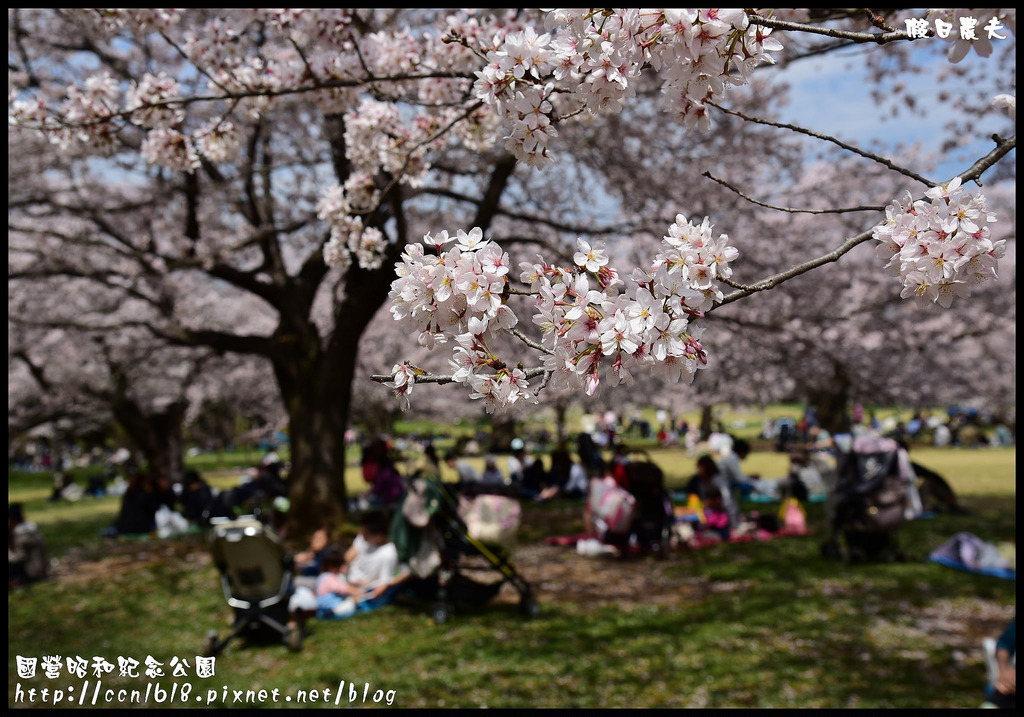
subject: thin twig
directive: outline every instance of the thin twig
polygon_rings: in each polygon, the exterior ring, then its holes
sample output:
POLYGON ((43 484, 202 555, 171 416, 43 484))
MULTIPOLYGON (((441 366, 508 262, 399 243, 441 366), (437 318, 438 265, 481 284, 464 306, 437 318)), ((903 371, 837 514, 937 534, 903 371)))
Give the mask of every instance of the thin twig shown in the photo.
POLYGON ((831 28, 786 21, 761 16, 755 13, 748 13, 749 20, 753 24, 780 30, 816 34, 838 39, 843 39, 855 43, 873 43, 881 45, 897 41, 911 41, 922 38, 900 31, 877 33, 868 33, 848 31, 831 28))
POLYGON ((726 113, 740 118, 745 121, 788 130, 834 144, 845 150, 879 163, 888 168, 916 180, 930 187, 937 186, 938 183, 932 181, 904 167, 899 166, 889 160, 867 151, 858 148, 829 135, 818 133, 799 126, 752 117, 736 110, 728 109, 712 101, 707 101, 707 103, 726 113))
POLYGON ((996 143, 996 147, 985 156, 979 159, 965 172, 958 175, 963 182, 974 181, 981 187, 980 177, 986 170, 993 166, 1007 154, 1015 148, 1015 135, 1005 139, 995 134, 991 138, 996 143))
POLYGON ((771 289, 786 281, 825 264, 834 262, 860 244, 872 238, 874 229, 872 228, 848 239, 838 248, 821 256, 759 281, 752 285, 745 286, 728 282, 731 286, 743 288, 727 296, 717 305, 705 313, 709 313, 715 309, 755 293, 771 289))
POLYGON ((511 329, 510 333, 528 346, 536 350, 547 354, 554 355, 554 350, 534 341, 521 332, 519 329, 511 329))
POLYGON ((885 208, 881 206, 864 206, 829 209, 807 209, 787 207, 770 204, 753 198, 745 194, 733 185, 713 175, 708 170, 701 175, 732 191, 740 197, 753 204, 770 209, 790 213, 823 214, 839 214, 866 211, 881 211, 885 208))

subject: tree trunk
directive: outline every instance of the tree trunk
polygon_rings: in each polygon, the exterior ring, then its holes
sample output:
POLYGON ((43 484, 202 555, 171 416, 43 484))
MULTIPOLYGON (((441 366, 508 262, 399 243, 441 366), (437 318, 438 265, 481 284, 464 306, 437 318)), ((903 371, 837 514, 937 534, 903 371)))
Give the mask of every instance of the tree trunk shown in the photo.
POLYGON ((289 409, 290 431, 291 467, 289 475, 289 533, 295 535, 307 535, 321 526, 337 526, 346 516, 347 492, 345 482, 345 465, 346 461, 344 435, 347 411, 326 394, 318 394, 312 382, 306 389, 285 398, 289 409))
MULTIPOLYGON (((345 482, 345 450, 344 435, 347 424, 351 391, 351 370, 343 377, 344 365, 331 366, 330 353, 320 350, 318 336, 306 339, 312 344, 281 354, 272 361, 289 419, 290 451, 291 467, 288 480, 290 504, 288 520, 290 534, 304 536, 323 526, 335 527, 346 517, 347 493, 345 482)), ((351 343, 352 365, 358 342, 351 343)))
POLYGON ((491 414, 491 443, 488 450, 496 453, 510 451, 511 440, 515 437, 516 426, 516 422, 514 418, 507 416, 499 416, 495 414, 491 414))
POLYGON ((173 483, 182 482, 184 475, 184 445, 182 424, 188 403, 183 400, 172 404, 162 411, 146 415, 140 407, 125 396, 119 396, 113 402, 113 410, 115 418, 140 452, 148 467, 149 473, 154 477, 165 476, 173 483))
POLYGON ((819 425, 833 435, 839 433, 848 433, 851 428, 848 410, 851 384, 848 376, 841 366, 836 365, 833 380, 823 387, 811 391, 808 397, 808 402, 817 409, 819 425))
POLYGON ((701 415, 699 433, 699 440, 706 440, 714 430, 713 422, 714 414, 713 416, 714 405, 706 405, 701 407, 701 415))
POLYGON ((348 497, 345 481, 346 451, 344 436, 350 418, 353 380, 361 380, 355 374, 360 337, 387 297, 393 273, 389 268, 370 272, 353 267, 347 278, 345 295, 336 306, 334 332, 324 341, 312 322, 295 321, 279 327, 275 335, 276 350, 271 360, 288 415, 291 445, 291 469, 289 475, 289 535, 306 536, 322 526, 337 527, 346 518, 348 497))
POLYGON ((558 443, 562 443, 568 439, 568 435, 566 418, 568 407, 568 402, 559 400, 555 402, 556 426, 556 432, 558 443))

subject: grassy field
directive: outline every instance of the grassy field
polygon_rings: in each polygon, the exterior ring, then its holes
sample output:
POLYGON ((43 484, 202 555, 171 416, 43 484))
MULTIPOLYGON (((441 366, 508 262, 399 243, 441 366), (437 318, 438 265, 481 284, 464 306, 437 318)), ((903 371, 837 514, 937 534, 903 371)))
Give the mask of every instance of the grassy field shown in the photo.
MULTIPOLYGON (((971 513, 909 522, 901 531, 906 563, 849 566, 823 559, 817 549, 826 530, 820 505, 809 506, 812 536, 675 551, 666 559, 609 560, 579 557, 572 549, 541 545, 544 537, 580 529, 580 510, 576 504, 525 505, 516 565, 538 592, 542 615, 530 621, 521 615, 512 593, 487 606, 460 610, 448 625, 434 626, 424 605, 396 606, 344 621, 315 623, 301 652, 291 654, 280 644, 233 644, 217 659, 214 677, 195 676, 196 659, 208 630, 225 631, 232 618, 202 536, 136 542, 101 540, 96 533, 116 515, 117 498, 85 499, 73 504, 46 502, 50 486, 46 476, 11 474, 8 500, 24 500, 28 516, 41 524, 56 561, 56 578, 11 594, 9 602, 9 706, 28 707, 28 689, 62 689, 65 707, 91 706, 96 677, 18 677, 17 657, 103 657, 116 668, 102 677, 97 707, 131 707, 132 690, 147 707, 283 707, 388 706, 410 708, 504 707, 915 708, 977 707, 984 679, 980 638, 996 633, 1015 611, 1015 582, 954 571, 925 561, 928 552, 959 531, 969 531, 991 542, 1015 540, 1015 449, 914 449, 913 459, 946 475, 971 513), (117 657, 139 660, 139 678, 118 677, 117 657), (148 655, 163 663, 168 676, 150 678, 143 675, 148 655), (169 676, 174 657, 189 663, 186 676, 169 676)), ((670 485, 678 485, 692 472, 694 459, 679 450, 651 450, 651 457, 665 469, 670 485)), ((785 455, 754 452, 743 467, 771 478, 786 472, 785 455)), ((213 481, 226 486, 237 480, 238 470, 209 471, 213 481)), ((50 707, 37 690, 34 706, 50 707)))

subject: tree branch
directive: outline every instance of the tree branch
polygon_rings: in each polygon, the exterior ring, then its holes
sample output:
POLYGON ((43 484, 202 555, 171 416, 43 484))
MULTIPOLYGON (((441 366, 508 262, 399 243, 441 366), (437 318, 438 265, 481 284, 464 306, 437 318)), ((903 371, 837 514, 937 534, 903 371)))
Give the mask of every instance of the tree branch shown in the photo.
POLYGON ((728 109, 713 101, 706 102, 723 112, 737 117, 745 121, 788 130, 834 144, 845 150, 876 162, 892 170, 905 175, 930 187, 938 184, 906 168, 900 166, 889 160, 867 151, 858 148, 829 135, 818 133, 792 124, 776 122, 750 116, 735 110, 728 109))
POLYGON ((864 206, 828 209, 806 209, 787 207, 770 204, 750 197, 728 182, 713 175, 708 170, 701 175, 732 191, 746 201, 759 206, 778 211, 789 213, 826 214, 839 214, 866 211, 878 212, 885 209, 881 206, 864 206))
MULTIPOLYGON (((901 31, 897 31, 877 33, 867 33, 839 30, 831 28, 779 20, 762 16, 752 11, 747 12, 749 20, 753 24, 780 30, 821 35, 836 39, 848 40, 853 43, 874 43, 880 45, 898 41, 913 41, 920 38, 901 31)), ((934 33, 930 30, 928 36, 934 33)))
MULTIPOLYGON (((722 282, 739 290, 727 296, 713 309, 761 291, 771 289, 788 280, 825 264, 836 261, 855 247, 873 237, 874 227, 849 238, 838 248, 819 257, 764 279, 752 285, 744 285, 729 281, 722 282)), ((995 164, 1003 157, 1015 148, 1015 136, 1005 139, 993 135, 997 146, 985 156, 979 159, 966 171, 957 175, 964 181, 978 180, 983 172, 995 164)))

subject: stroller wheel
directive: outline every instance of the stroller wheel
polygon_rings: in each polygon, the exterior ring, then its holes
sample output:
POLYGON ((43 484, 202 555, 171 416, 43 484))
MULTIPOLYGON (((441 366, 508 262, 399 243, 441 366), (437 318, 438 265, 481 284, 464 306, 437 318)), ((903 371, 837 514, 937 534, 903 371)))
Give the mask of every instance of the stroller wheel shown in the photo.
POLYGON ((445 603, 438 602, 432 608, 431 615, 435 624, 439 625, 447 623, 450 619, 451 615, 449 606, 445 603))
POLYGON ((204 643, 203 654, 207 657, 214 657, 218 651, 217 646, 218 637, 216 630, 210 630, 207 635, 204 643))
POLYGON ((303 633, 301 628, 296 626, 288 629, 284 637, 284 641, 288 649, 293 652, 301 651, 303 642, 303 633))

